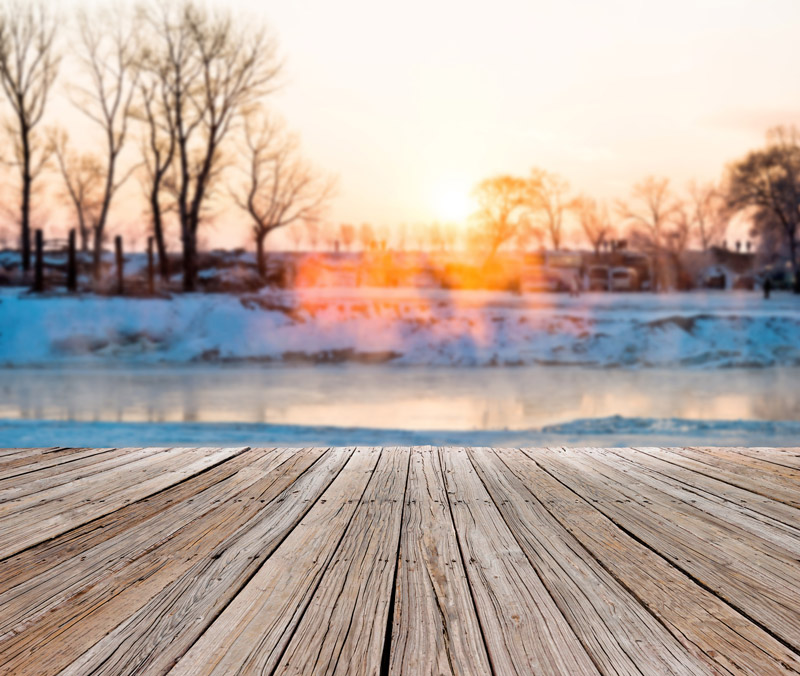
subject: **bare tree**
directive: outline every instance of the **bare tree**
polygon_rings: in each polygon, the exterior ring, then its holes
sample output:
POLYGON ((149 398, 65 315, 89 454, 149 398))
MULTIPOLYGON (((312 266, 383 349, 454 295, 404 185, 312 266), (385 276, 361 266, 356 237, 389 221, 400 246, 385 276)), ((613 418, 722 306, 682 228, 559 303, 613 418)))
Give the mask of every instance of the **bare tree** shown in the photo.
POLYGON ((798 261, 798 231, 800 227, 800 132, 794 128, 788 129, 779 127, 769 131, 766 148, 749 153, 745 158, 729 166, 727 180, 727 201, 732 209, 753 211, 753 224, 757 232, 767 234, 771 229, 781 233, 795 278, 795 292, 800 293, 800 265, 798 261))
POLYGON ((57 74, 60 58, 55 45, 58 21, 49 4, 41 0, 9 0, 0 5, 0 83, 13 112, 13 121, 6 125, 13 140, 12 149, 13 157, 10 161, 19 171, 21 181, 20 236, 23 270, 30 270, 31 197, 34 182, 44 168, 50 153, 50 146, 36 131, 43 117, 50 92, 57 74))
POLYGON ((526 180, 507 175, 502 175, 482 181, 475 189, 474 193, 478 208, 473 217, 477 229, 475 233, 477 244, 488 251, 486 263, 492 260, 501 246, 515 238, 523 222, 528 203, 529 184, 526 180))
POLYGON ((104 139, 103 184, 101 203, 94 223, 93 242, 93 272, 95 280, 99 280, 103 245, 109 213, 114 196, 131 175, 136 166, 119 176, 119 157, 127 137, 133 99, 137 88, 138 72, 136 66, 137 48, 135 43, 136 25, 118 8, 95 15, 79 12, 78 22, 81 47, 79 57, 88 76, 89 84, 85 86, 74 86, 75 103, 86 116, 100 127, 104 139))
POLYGON ((563 241, 564 212, 574 207, 574 201, 568 198, 569 184, 562 178, 555 174, 539 169, 533 169, 527 182, 527 198, 534 228, 541 227, 549 236, 551 245, 555 251, 560 249, 563 241))
POLYGON ((246 175, 243 181, 230 191, 234 202, 251 216, 257 251, 258 273, 263 277, 266 271, 264 255, 264 240, 270 232, 297 222, 305 222, 309 244, 316 250, 319 234, 318 220, 321 209, 333 194, 333 181, 314 172, 300 157, 297 139, 286 132, 283 124, 265 116, 252 113, 246 118, 244 128, 244 144, 241 154, 246 166, 246 175))
POLYGON ((713 183, 701 184, 691 181, 688 186, 688 206, 691 232, 695 234, 703 251, 707 251, 715 242, 719 242, 723 239, 730 220, 730 213, 722 193, 713 183))
POLYGON ((652 256, 654 267, 654 278, 657 286, 662 286, 661 263, 660 258, 665 248, 666 238, 671 233, 682 206, 671 190, 668 179, 651 176, 634 185, 630 202, 619 201, 618 206, 619 215, 631 228, 631 237, 638 246, 646 251, 652 256))
POLYGON ((57 162, 58 168, 64 182, 66 200, 74 210, 78 226, 81 251, 88 252, 90 239, 95 228, 102 201, 101 187, 104 174, 104 167, 98 158, 92 153, 79 153, 69 148, 67 132, 61 131, 53 134, 52 145, 57 162))
POLYGON ((165 215, 167 210, 161 203, 162 192, 168 185, 169 175, 174 166, 177 143, 174 110, 171 105, 169 80, 158 72, 159 64, 151 62, 150 55, 146 48, 141 56, 142 78, 139 86, 141 105, 141 109, 135 111, 136 116, 144 123, 145 131, 142 146, 142 154, 146 175, 145 190, 148 200, 154 238, 158 254, 160 276, 165 281, 169 279, 170 272, 165 233, 165 215))
POLYGON ((575 199, 574 207, 583 232, 593 248, 595 256, 598 256, 601 248, 613 235, 613 226, 610 219, 607 207, 599 205, 596 200, 585 196, 575 199))
POLYGON ((142 8, 152 27, 148 50, 151 60, 160 66, 154 70, 166 85, 174 123, 177 148, 176 197, 183 249, 184 290, 195 290, 198 231, 213 180, 219 175, 222 163, 222 146, 239 115, 272 90, 281 65, 277 59, 275 42, 260 24, 236 24, 228 12, 212 12, 189 0, 175 4, 164 1, 142 8))

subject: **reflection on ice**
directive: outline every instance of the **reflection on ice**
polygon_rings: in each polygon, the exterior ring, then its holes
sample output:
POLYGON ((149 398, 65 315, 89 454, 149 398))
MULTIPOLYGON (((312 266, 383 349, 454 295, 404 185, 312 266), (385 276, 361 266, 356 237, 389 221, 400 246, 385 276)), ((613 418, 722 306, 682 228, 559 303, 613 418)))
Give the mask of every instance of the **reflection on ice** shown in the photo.
POLYGON ((122 422, 234 422, 285 425, 431 430, 525 430, 577 420, 612 416, 714 420, 800 420, 800 368, 632 371, 570 367, 525 367, 489 369, 392 367, 353 365, 332 367, 178 367, 15 369, 0 371, 0 418, 122 422))

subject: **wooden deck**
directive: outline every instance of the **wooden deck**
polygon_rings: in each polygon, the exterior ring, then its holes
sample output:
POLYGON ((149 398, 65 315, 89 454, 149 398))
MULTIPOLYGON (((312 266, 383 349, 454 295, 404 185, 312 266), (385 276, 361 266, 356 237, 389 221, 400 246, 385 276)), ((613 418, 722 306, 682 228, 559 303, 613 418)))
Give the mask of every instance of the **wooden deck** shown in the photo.
POLYGON ((389 674, 800 674, 800 449, 565 449, 362 448, 354 449, 194 448, 69 449, 0 449, 0 674, 27 674, 389 674))

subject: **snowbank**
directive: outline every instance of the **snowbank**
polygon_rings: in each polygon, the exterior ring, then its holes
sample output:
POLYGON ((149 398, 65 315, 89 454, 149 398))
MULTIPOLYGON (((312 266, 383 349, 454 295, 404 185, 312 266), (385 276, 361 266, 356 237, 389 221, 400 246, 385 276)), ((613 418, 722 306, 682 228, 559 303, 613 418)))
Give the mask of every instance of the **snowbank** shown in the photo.
POLYGON ((409 289, 343 290, 324 289, 293 293, 266 292, 242 297, 230 295, 185 295, 168 300, 57 296, 37 297, 17 291, 0 292, 0 364, 7 366, 123 362, 128 363, 255 362, 389 362, 401 364, 475 366, 535 364, 580 365, 602 367, 749 367, 800 365, 800 297, 776 294, 768 303, 755 293, 639 294, 588 294, 578 298, 546 294, 525 296, 487 292, 418 291, 409 289))

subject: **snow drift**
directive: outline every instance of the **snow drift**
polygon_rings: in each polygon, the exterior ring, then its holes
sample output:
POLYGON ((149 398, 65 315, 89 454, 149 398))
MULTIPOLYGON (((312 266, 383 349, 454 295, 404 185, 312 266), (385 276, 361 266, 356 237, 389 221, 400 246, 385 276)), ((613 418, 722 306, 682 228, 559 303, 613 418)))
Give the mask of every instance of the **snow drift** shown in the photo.
POLYGON ((752 293, 625 295, 594 294, 575 298, 552 295, 520 296, 506 293, 397 290, 324 290, 290 293, 266 292, 250 295, 188 295, 165 299, 104 298, 93 296, 33 296, 17 290, 0 293, 0 364, 8 366, 86 363, 294 362, 326 363, 347 361, 449 366, 574 365, 601 367, 682 367, 707 368, 781 366, 800 365, 800 298, 780 294, 767 301, 752 293))

